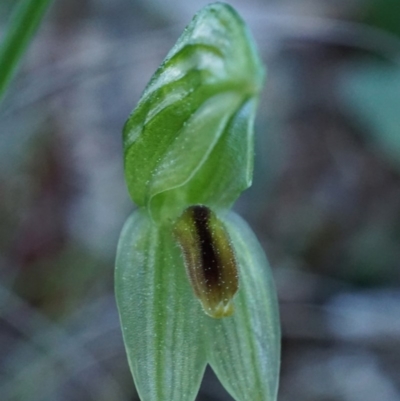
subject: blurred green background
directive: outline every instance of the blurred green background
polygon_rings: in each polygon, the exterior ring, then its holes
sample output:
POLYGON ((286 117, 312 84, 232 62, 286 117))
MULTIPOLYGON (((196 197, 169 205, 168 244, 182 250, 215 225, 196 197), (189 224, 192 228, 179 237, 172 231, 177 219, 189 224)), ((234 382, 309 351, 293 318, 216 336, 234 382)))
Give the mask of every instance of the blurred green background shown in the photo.
MULTIPOLYGON (((256 231, 273 266, 280 300, 283 335, 282 370, 279 401, 399 401, 400 395, 400 0, 236 0, 230 2, 249 24, 269 72, 256 123, 256 166, 253 187, 241 196, 235 207, 256 231)), ((123 223, 134 207, 129 199, 123 177, 121 128, 149 79, 192 16, 207 1, 181 0, 55 0, 46 14, 0 106, 0 401, 123 401, 138 400, 126 360, 113 293, 113 267, 117 240, 123 223)), ((207 372, 197 400, 231 400, 211 371, 207 372)), ((0 6, 0 37, 3 44, 17 1, 2 0, 0 6)))

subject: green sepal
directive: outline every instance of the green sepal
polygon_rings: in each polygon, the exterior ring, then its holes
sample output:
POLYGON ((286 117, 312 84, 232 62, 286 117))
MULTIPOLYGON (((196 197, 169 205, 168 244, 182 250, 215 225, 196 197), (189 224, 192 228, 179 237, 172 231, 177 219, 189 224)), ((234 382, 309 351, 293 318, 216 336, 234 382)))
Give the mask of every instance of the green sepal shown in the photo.
POLYGON ((194 18, 148 84, 136 108, 129 118, 124 128, 125 175, 129 191, 136 204, 147 207, 155 221, 162 219, 167 209, 169 218, 174 218, 189 204, 206 204, 215 209, 228 208, 245 188, 250 185, 253 165, 253 121, 258 97, 263 81, 264 71, 256 51, 253 40, 243 21, 229 5, 216 3, 202 9, 194 18))
POLYGON ((240 286, 234 302, 235 310, 233 316, 218 320, 213 320, 209 326, 211 338, 209 345, 209 362, 224 387, 233 397, 237 401, 276 401, 278 388, 280 360, 280 328, 277 298, 271 271, 264 253, 257 239, 247 224, 237 214, 231 213, 222 218, 230 236, 232 244, 235 250, 239 267, 240 286))
POLYGON ((115 276, 116 296, 126 350, 131 370, 141 401, 193 401, 197 394, 206 364, 206 354, 204 350, 205 315, 195 297, 188 281, 180 252, 173 239, 170 227, 165 228, 154 225, 146 212, 137 210, 125 223, 118 245, 115 276))

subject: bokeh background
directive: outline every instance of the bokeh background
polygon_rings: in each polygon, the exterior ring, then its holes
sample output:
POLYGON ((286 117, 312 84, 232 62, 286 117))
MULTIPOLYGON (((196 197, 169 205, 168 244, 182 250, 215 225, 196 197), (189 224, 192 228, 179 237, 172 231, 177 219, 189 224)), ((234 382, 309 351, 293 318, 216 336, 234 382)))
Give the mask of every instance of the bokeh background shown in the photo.
MULTIPOLYGON (((256 123, 256 165, 253 188, 245 192, 234 207, 254 228, 270 260, 278 288, 282 325, 282 367, 279 401, 400 401, 400 0, 231 0, 251 28, 269 72, 256 123)), ((208 2, 181 0, 55 0, 28 51, 0 109, 0 400, 5 401, 128 401, 138 400, 125 356, 113 292, 113 267, 117 240, 123 223, 134 207, 127 195, 123 175, 121 129, 150 77, 194 13, 208 2)), ((197 400, 231 400, 211 371, 207 372, 197 400)), ((0 36, 4 33, 14 0, 0 1, 0 36)))

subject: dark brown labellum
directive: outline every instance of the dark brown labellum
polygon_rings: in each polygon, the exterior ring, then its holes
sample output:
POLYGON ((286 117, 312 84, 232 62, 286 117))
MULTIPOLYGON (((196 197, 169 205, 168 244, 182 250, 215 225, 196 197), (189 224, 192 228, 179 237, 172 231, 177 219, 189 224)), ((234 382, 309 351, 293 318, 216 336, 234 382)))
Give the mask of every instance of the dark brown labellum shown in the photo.
POLYGON ((219 318, 231 315, 234 310, 232 300, 238 289, 238 276, 236 258, 229 236, 223 224, 209 208, 203 205, 195 205, 187 208, 178 219, 174 227, 174 235, 181 248, 187 273, 195 294, 199 298, 206 313, 212 317, 219 318))

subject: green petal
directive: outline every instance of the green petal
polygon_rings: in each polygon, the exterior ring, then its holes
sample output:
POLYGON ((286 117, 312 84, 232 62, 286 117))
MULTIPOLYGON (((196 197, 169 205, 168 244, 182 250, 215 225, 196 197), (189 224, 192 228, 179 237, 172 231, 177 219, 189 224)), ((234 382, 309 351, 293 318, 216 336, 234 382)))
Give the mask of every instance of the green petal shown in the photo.
POLYGON ((154 175, 151 188, 153 192, 150 204, 153 218, 157 220, 167 214, 173 218, 189 205, 198 204, 206 204, 214 210, 222 210, 230 207, 244 189, 251 185, 253 169, 253 124, 257 101, 253 99, 248 100, 237 109, 237 99, 233 93, 223 93, 210 99, 200 108, 201 114, 195 114, 190 120, 183 131, 172 145, 154 175), (199 117, 192 126, 191 122, 195 117, 199 117))
POLYGON ((246 223, 238 216, 232 213, 223 219, 235 250, 239 266, 239 291, 234 301, 235 309, 234 315, 220 320, 213 320, 210 325, 211 337, 209 352, 210 364, 225 388, 238 401, 275 401, 277 396, 280 359, 280 330, 277 299, 271 272, 263 251, 256 237, 246 223))
POLYGON ((205 315, 196 299, 188 282, 180 252, 173 240, 171 230, 155 226, 147 215, 141 211, 137 211, 126 222, 119 241, 116 264, 116 295, 125 345, 129 363, 141 401, 190 401, 195 399, 206 364, 203 339, 205 315))
POLYGON ((229 5, 217 3, 203 8, 194 18, 152 78, 136 108, 126 123, 124 130, 125 171, 128 188, 133 200, 139 205, 149 207, 156 220, 163 215, 162 206, 169 210, 169 215, 180 213, 186 205, 203 203, 212 207, 223 208, 231 205, 242 191, 250 185, 253 161, 252 148, 253 122, 257 99, 262 84, 264 72, 251 36, 242 20, 229 5))

